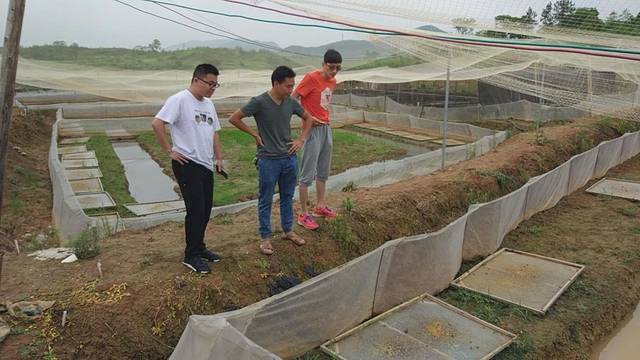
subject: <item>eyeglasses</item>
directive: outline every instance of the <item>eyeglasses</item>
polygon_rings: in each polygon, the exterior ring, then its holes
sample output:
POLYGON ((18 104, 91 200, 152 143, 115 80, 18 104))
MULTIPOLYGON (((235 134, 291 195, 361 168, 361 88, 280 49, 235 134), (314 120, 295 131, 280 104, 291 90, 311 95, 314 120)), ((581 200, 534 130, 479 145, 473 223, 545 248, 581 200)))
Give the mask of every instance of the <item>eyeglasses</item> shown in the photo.
POLYGON ((342 67, 341 64, 333 64, 325 63, 326 66, 331 70, 341 71, 342 67))
POLYGON ((221 84, 215 81, 211 82, 205 80, 198 77, 195 78, 197 79, 208 85, 211 88, 218 88, 222 85, 221 84))

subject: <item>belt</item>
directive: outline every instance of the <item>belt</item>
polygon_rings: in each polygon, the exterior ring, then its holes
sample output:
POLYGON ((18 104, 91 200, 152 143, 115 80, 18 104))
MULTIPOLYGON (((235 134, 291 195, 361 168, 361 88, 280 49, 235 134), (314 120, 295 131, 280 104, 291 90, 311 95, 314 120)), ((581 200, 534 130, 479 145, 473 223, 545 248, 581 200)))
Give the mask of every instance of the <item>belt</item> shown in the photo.
POLYGON ((312 126, 313 127, 326 126, 330 125, 327 123, 323 123, 315 121, 313 121, 312 126))

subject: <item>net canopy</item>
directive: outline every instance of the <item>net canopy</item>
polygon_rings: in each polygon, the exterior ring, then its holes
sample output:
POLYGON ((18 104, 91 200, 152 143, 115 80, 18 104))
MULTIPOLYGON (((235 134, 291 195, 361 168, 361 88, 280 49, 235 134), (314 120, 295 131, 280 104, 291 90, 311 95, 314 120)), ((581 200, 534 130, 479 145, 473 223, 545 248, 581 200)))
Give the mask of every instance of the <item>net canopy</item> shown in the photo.
MULTIPOLYGON (((613 5, 590 1, 559 0, 549 3, 534 1, 516 1, 508 2, 489 0, 469 2, 458 0, 429 2, 413 0, 400 2, 387 0, 347 0, 299 1, 279 0, 250 2, 225 0, 238 6, 238 12, 249 6, 289 22, 302 18, 320 24, 368 32, 371 41, 397 50, 399 54, 412 58, 416 64, 397 68, 382 66, 359 70, 349 70, 339 73, 338 82, 355 81, 370 83, 399 83, 445 80, 449 69, 451 80, 476 80, 534 97, 545 103, 571 107, 596 114, 609 115, 639 121, 640 83, 640 4, 621 4, 639 8, 605 14, 613 5)), ((76 90, 107 97, 137 101, 162 101, 169 95, 185 87, 192 75, 187 71, 137 71, 96 68, 60 63, 21 59, 18 74, 18 82, 29 85, 62 90, 76 90)), ((256 95, 270 87, 270 70, 238 70, 223 70, 220 79, 224 86, 216 91, 214 98, 243 97, 256 95)), ((161 2, 163 6, 179 10, 184 7, 177 3, 161 2)), ((313 68, 306 66, 294 69, 302 75, 313 68)), ((211 12, 206 9, 188 8, 192 12, 211 12)))

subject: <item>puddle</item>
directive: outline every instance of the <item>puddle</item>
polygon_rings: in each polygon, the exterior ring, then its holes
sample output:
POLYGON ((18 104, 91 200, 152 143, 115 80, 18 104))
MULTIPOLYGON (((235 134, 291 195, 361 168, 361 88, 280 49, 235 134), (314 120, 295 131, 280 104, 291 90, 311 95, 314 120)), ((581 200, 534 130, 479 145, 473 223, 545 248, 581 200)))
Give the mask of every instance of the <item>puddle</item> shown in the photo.
POLYGON ((150 156, 147 152, 143 150, 137 142, 114 142, 113 145, 114 150, 124 166, 125 174, 129 184, 129 191, 131 195, 138 203, 156 202, 180 199, 174 188, 177 184, 170 177, 163 173, 161 168, 150 156))
POLYGON ((621 360, 637 358, 640 351, 640 343, 638 340, 640 337, 640 303, 636 308, 633 314, 629 315, 613 333, 598 344, 594 348, 592 360, 621 360))
POLYGON ((441 148, 439 146, 431 144, 425 144, 425 146, 415 145, 408 143, 409 142, 395 141, 386 137, 374 135, 357 130, 344 128, 340 130, 347 132, 355 134, 369 141, 377 142, 381 142, 385 144, 396 146, 406 150, 407 154, 402 157, 408 157, 432 151, 433 150, 441 148))

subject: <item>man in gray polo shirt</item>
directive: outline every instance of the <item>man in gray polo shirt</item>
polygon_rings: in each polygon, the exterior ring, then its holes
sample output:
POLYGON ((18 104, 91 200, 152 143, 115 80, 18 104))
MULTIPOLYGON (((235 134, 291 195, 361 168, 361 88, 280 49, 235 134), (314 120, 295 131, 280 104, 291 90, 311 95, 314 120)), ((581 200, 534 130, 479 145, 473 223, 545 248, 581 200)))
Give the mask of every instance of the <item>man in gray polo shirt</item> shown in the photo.
POLYGON ((302 107, 299 103, 290 97, 295 83, 295 73, 290 67, 280 66, 274 70, 271 76, 272 88, 268 91, 251 99, 247 104, 233 114, 229 119, 230 123, 255 138, 257 149, 259 184, 259 198, 258 213, 260 238, 260 250, 263 254, 270 255, 274 252, 270 240, 272 233, 270 221, 272 200, 276 183, 279 185, 281 225, 284 233, 283 238, 291 241, 297 245, 302 245, 306 242, 293 231, 293 197, 297 180, 297 162, 296 153, 303 145, 309 133, 313 119, 302 107), (292 141, 290 121, 293 113, 302 118, 302 130, 298 139, 292 141), (258 133, 244 123, 241 118, 254 116, 258 129, 258 133))

